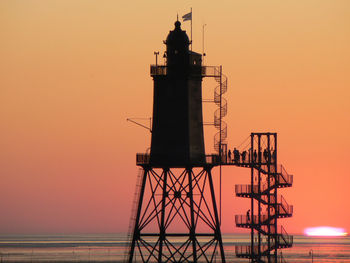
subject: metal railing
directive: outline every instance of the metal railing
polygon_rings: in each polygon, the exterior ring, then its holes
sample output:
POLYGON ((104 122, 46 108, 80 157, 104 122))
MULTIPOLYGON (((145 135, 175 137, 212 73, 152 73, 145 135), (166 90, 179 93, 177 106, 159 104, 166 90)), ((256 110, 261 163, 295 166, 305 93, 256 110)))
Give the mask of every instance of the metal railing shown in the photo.
POLYGON ((167 66, 163 65, 151 65, 150 68, 150 75, 153 76, 162 75, 166 75, 167 73, 167 66))
MULTIPOLYGON (((150 154, 148 153, 137 153, 136 156, 136 164, 138 165, 142 165, 149 164, 150 162, 150 154)), ((209 155, 205 155, 205 164, 219 165, 220 163, 220 156, 217 154, 211 154, 209 155)))
MULTIPOLYGON (((276 177, 271 178, 270 183, 270 188, 266 181, 262 184, 261 185, 260 189, 260 193, 265 193, 265 192, 270 190, 281 185, 287 185, 287 186, 292 184, 293 176, 291 175, 285 174, 284 177, 282 175, 278 174, 277 175, 277 180, 273 179, 276 177)), ((236 188, 236 193, 242 194, 247 193, 251 193, 251 186, 249 185, 242 185, 239 187, 236 186, 236 188), (240 190, 237 189, 241 188, 240 189, 240 190), (239 192, 237 192, 237 191, 241 191, 239 192)), ((253 185, 254 193, 258 193, 259 187, 258 189, 258 185, 253 185)))
POLYGON ((220 156, 217 154, 210 154, 212 155, 207 155, 205 156, 205 160, 207 164, 212 164, 216 165, 220 163, 220 156))
POLYGON ((149 164, 150 160, 150 154, 141 153, 137 153, 136 156, 136 164, 139 165, 145 164, 149 164))
POLYGON ((293 183, 293 175, 288 174, 288 173, 283 166, 284 165, 278 165, 277 169, 278 179, 279 184, 285 184, 292 185, 293 183))
MULTIPOLYGON (((215 79, 219 85, 214 89, 214 102, 218 107, 214 113, 214 125, 217 130, 219 130, 214 137, 214 148, 217 153, 221 153, 222 149, 220 149, 221 145, 226 143, 227 135, 227 124, 222 120, 227 114, 227 100, 223 96, 227 91, 227 78, 222 72, 222 67, 213 67, 213 75, 215 79)), ((210 69, 212 68, 207 68, 210 69)))
POLYGON ((293 213, 293 205, 289 205, 282 195, 280 197, 280 203, 278 205, 277 209, 278 209, 277 213, 280 215, 292 215, 293 213))
POLYGON ((235 191, 236 195, 239 194, 247 194, 258 193, 259 191, 258 185, 235 185, 235 191))
POLYGON ((137 207, 140 195, 142 184, 143 169, 140 168, 138 172, 135 190, 134 194, 134 198, 132 206, 131 215, 128 229, 127 238, 127 242, 128 246, 125 248, 124 255, 125 262, 127 262, 129 255, 130 257, 130 252, 129 250, 131 243, 137 214, 137 207))
MULTIPOLYGON (((276 200, 274 195, 270 194, 270 200, 269 199, 268 201, 268 196, 266 195, 261 196, 261 201, 266 204, 270 201, 270 204, 272 203, 276 203, 276 201, 278 201, 277 208, 278 209, 277 214, 292 214, 293 212, 293 205, 289 205, 285 199, 282 195, 279 196, 279 200, 276 200)), ((257 185, 235 185, 235 191, 236 195, 240 195, 245 194, 249 195, 252 194, 258 194, 259 192, 259 186, 257 185)), ((262 190, 261 188, 261 192, 263 191, 264 187, 264 185, 262 190)))
POLYGON ((268 204, 268 203, 272 204, 276 203, 276 199, 273 193, 269 193, 270 197, 270 201, 268 198, 268 195, 265 195, 261 196, 261 200, 264 204, 268 204))
POLYGON ((218 66, 202 66, 202 76, 205 77, 220 77, 220 67, 218 66))
POLYGON ((281 234, 278 235, 278 241, 279 245, 288 246, 292 246, 293 242, 293 236, 289 235, 283 227, 282 225, 281 227, 281 234))
MULTIPOLYGON (((218 66, 202 66, 200 72, 203 78, 204 77, 220 77, 220 67, 218 66)), ((166 75, 167 73, 167 66, 165 65, 151 65, 150 68, 150 72, 151 76, 160 75, 166 75)), ((227 88, 227 86, 223 87, 226 88, 227 88)), ((224 90, 223 94, 225 92, 224 90)))
POLYGON ((260 169, 262 169, 267 173, 269 167, 270 174, 271 173, 275 173, 275 167, 274 162, 269 162, 262 157, 259 160, 259 157, 254 155, 254 152, 252 156, 252 154, 250 150, 245 150, 241 151, 237 150, 239 152, 235 155, 236 154, 232 153, 232 158, 228 160, 227 164, 231 164, 229 163, 240 165, 253 165, 258 167, 259 165, 260 169))
MULTIPOLYGON (((251 216, 243 215, 235 215, 235 221, 236 225, 246 225, 251 224, 251 216)), ((260 216, 260 223, 264 223, 268 221, 268 216, 267 214, 263 214, 261 215, 260 216)), ((259 222, 259 216, 254 214, 253 219, 254 224, 258 224, 259 222)))
POLYGON ((252 246, 246 245, 243 246, 241 245, 237 246, 235 246, 235 251, 236 255, 250 255, 252 250, 251 247, 252 246))
MULTIPOLYGON (((287 233, 281 225, 281 234, 278 234, 277 239, 277 245, 274 240, 271 240, 270 247, 266 244, 260 246, 260 252, 265 253, 263 252, 268 251, 272 249, 276 249, 276 244, 279 248, 281 246, 288 247, 292 246, 293 242, 293 236, 288 235, 287 233)), ((235 250, 236 256, 241 257, 250 257, 252 253, 257 254, 259 253, 259 246, 254 244, 253 248, 249 245, 237 245, 239 246, 235 246, 235 250)), ((284 256, 279 256, 277 262, 286 262, 283 257, 284 256)), ((269 259, 273 259, 272 257, 269 259)), ((271 262, 275 262, 277 261, 273 261, 271 262)))
MULTIPOLYGON (((259 192, 259 185, 235 185, 235 191, 236 195, 245 194, 258 194, 259 192)), ((260 193, 262 193, 268 189, 268 185, 267 184, 263 184, 260 189, 260 193)), ((261 200, 265 203, 268 203, 268 197, 265 193, 265 195, 261 196, 261 200)), ((270 194, 270 203, 275 203, 276 201, 274 197, 274 195, 270 194)), ((270 187, 271 189, 271 186, 270 187)))
POLYGON ((232 152, 232 157, 227 160, 227 164, 236 164, 251 165, 250 151, 243 151, 243 152, 236 154, 232 152))

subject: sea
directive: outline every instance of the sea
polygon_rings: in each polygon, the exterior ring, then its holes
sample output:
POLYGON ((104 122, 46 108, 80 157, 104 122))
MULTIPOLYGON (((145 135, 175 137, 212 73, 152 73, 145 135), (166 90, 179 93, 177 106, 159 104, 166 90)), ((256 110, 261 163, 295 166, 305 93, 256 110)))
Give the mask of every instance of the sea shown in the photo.
MULTIPOLYGON (((77 234, 73 235, 0 235, 0 262, 60 262, 123 262, 125 258, 125 253, 127 245, 127 239, 125 234, 77 234)), ((324 238, 295 235, 293 247, 281 250, 286 261, 299 263, 314 262, 350 263, 350 237, 332 237, 324 238)), ((223 234, 224 249, 227 262, 249 262, 249 259, 240 259, 235 257, 235 245, 249 244, 250 236, 247 234, 223 234)))

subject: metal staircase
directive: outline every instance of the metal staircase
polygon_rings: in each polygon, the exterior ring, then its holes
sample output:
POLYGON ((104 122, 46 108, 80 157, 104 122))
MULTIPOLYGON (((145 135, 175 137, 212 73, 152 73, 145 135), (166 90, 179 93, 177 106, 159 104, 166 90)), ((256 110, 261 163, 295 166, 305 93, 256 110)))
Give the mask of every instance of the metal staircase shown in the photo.
MULTIPOLYGON (((142 180, 143 174, 144 172, 142 168, 140 168, 139 167, 136 181, 136 185, 134 194, 132 207, 130 219, 127 236, 127 241, 128 247, 132 240, 133 228, 134 227, 137 213, 138 204, 140 197, 140 193, 142 185, 142 180)), ((124 258, 126 263, 126 261, 129 256, 129 251, 127 250, 125 250, 124 258)))
POLYGON ((251 168, 251 183, 244 185, 235 185, 235 193, 237 197, 250 198, 251 202, 250 208, 245 215, 236 215, 235 220, 236 226, 242 228, 246 228, 251 230, 251 244, 248 246, 236 246, 236 256, 242 258, 248 258, 253 262, 285 262, 282 256, 278 256, 278 249, 291 247, 293 243, 293 237, 288 234, 282 225, 278 224, 279 219, 291 217, 293 213, 293 206, 289 204, 282 195, 278 195, 278 189, 282 188, 291 187, 293 183, 293 175, 288 174, 283 165, 277 165, 277 133, 252 133, 250 147, 247 151, 247 157, 241 159, 239 152, 247 149, 242 149, 238 150, 238 156, 231 161, 234 165, 251 168))
POLYGON ((227 144, 227 123, 222 120, 227 114, 227 100, 223 96, 227 91, 227 78, 222 72, 222 66, 214 68, 215 79, 219 85, 215 88, 214 93, 214 103, 219 107, 214 113, 214 124, 215 128, 219 130, 214 137, 214 148, 216 152, 220 154, 220 149, 222 144, 227 144))

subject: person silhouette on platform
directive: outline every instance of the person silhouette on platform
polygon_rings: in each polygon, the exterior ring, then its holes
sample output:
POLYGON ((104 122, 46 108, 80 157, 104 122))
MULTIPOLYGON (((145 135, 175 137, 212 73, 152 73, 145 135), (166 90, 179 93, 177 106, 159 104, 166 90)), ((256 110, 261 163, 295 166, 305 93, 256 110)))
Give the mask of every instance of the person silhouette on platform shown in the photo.
POLYGON ((260 146, 258 153, 258 162, 261 163, 262 161, 262 150, 260 146))
POLYGON ((241 155, 242 155, 242 163, 246 163, 245 162, 247 151, 243 151, 241 155))
POLYGON ((263 152, 264 162, 266 162, 267 164, 268 160, 268 150, 265 148, 263 152))
POLYGON ((228 160, 230 164, 231 161, 231 151, 229 149, 228 154, 228 160))
POLYGON ((272 148, 271 147, 272 159, 271 157, 272 161, 274 161, 275 163, 276 159, 276 151, 272 148))
POLYGON ((256 162, 257 158, 257 152, 258 151, 254 150, 253 157, 253 161, 256 162))
POLYGON ((234 158, 236 163, 239 163, 240 157, 239 149, 238 151, 235 147, 233 152, 234 154, 234 158))

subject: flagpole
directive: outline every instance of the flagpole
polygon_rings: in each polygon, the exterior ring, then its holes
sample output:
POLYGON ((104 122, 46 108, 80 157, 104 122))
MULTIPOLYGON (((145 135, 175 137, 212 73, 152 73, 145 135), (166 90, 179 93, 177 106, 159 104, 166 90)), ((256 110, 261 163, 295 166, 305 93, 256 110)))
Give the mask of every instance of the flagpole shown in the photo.
POLYGON ((206 24, 203 24, 202 29, 202 63, 204 66, 204 58, 205 54, 204 49, 205 44, 204 39, 204 31, 206 24))
POLYGON ((192 39, 192 22, 193 18, 192 7, 191 8, 191 53, 192 51, 192 46, 193 48, 192 39))
POLYGON ((192 16, 192 6, 191 9, 190 13, 188 13, 182 16, 183 21, 191 20, 191 29, 190 44, 191 45, 190 49, 191 47, 190 51, 192 52, 193 45, 192 43, 193 39, 192 34, 192 24, 193 26, 192 19, 193 21, 192 16))

